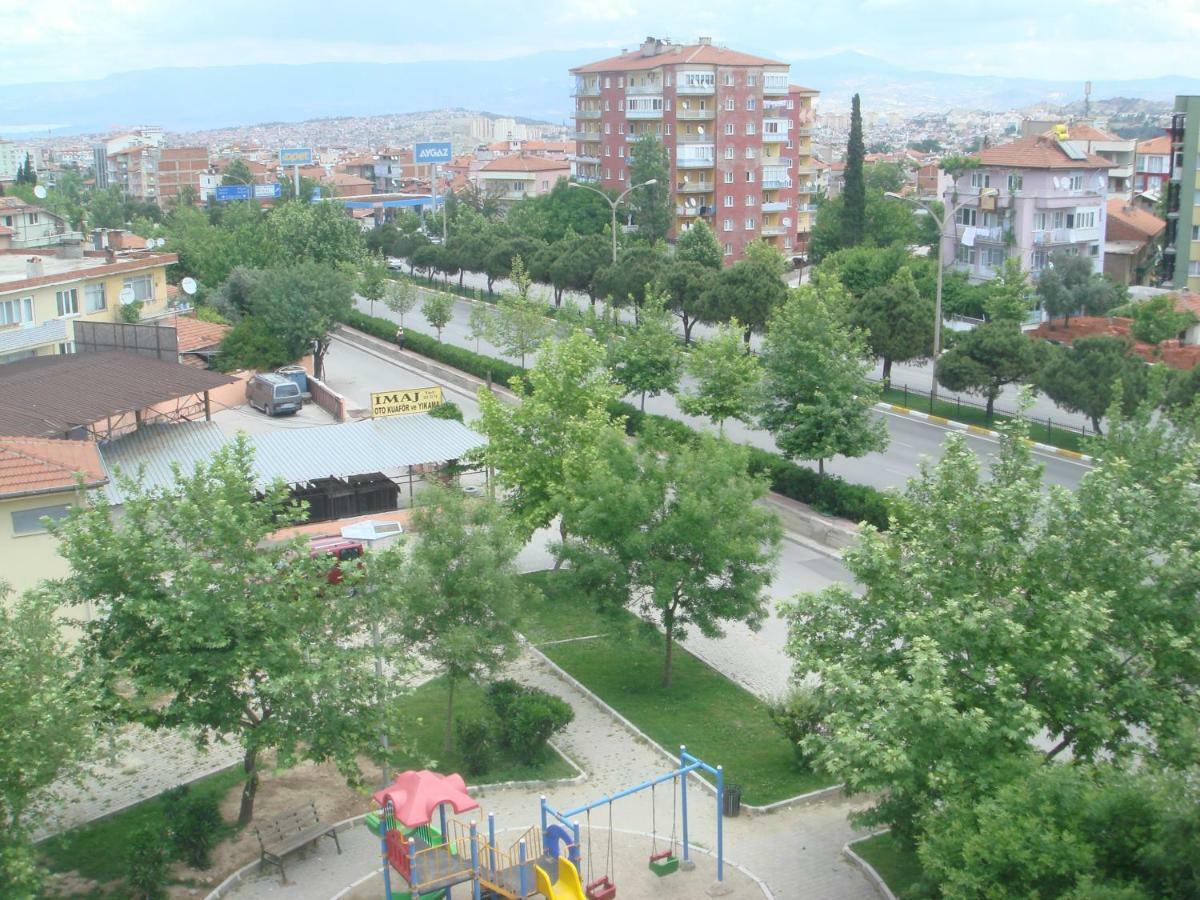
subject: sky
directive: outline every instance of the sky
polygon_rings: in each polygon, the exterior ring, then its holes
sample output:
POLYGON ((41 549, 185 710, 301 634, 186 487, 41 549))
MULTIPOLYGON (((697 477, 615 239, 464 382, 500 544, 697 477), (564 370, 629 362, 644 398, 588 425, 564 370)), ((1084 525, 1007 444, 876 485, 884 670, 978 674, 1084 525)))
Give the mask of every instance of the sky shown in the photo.
POLYGON ((1200 77, 1200 0, 993 0, 987 5, 961 0, 814 0, 806 3, 752 0, 457 0, 450 4, 420 0, 357 0, 345 5, 329 0, 285 0, 277 3, 240 0, 8 0, 0 6, 4 54, 0 84, 99 79, 113 73, 162 67, 347 61, 410 62, 434 59, 509 58, 543 51, 634 47, 648 34, 684 43, 704 34, 718 43, 788 61, 853 49, 908 68, 955 73, 1074 80, 1124 79, 1170 75, 1200 77))

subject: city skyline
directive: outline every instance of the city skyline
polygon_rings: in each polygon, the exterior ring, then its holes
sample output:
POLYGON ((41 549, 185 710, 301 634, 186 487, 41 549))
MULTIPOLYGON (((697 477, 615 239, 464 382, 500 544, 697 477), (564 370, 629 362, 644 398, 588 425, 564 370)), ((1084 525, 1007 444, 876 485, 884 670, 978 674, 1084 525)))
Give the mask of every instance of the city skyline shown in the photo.
POLYGON ((972 6, 940 0, 919 5, 909 0, 860 0, 854 3, 816 3, 805 8, 803 16, 780 20, 776 4, 623 0, 602 5, 566 0, 547 13, 528 4, 538 23, 536 30, 514 7, 466 0, 449 19, 442 8, 416 5, 397 11, 395 4, 368 0, 354 17, 329 16, 329 5, 297 0, 284 11, 217 0, 203 5, 145 0, 101 0, 84 8, 65 0, 22 1, 0 11, 8 61, 0 85, 99 79, 117 73, 168 67, 325 62, 413 62, 457 59, 492 60, 516 58, 548 49, 586 51, 636 46, 647 34, 682 41, 710 35, 714 41, 790 62, 842 51, 860 52, 899 66, 967 75, 1018 75, 1029 78, 1094 80, 1200 75, 1200 62, 1188 37, 1200 31, 1200 8, 1187 0, 1113 2, 1102 0, 1049 4, 1018 0, 990 10, 985 22, 972 6))

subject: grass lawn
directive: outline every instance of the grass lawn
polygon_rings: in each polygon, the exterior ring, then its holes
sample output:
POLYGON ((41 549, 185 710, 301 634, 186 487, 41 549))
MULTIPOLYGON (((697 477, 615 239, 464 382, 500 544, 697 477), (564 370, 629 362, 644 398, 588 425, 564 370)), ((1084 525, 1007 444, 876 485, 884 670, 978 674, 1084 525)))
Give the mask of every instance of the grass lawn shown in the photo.
MULTIPOLYGON (((76 828, 48 839, 37 846, 49 869, 58 872, 74 870, 84 876, 102 883, 124 877, 129 843, 132 835, 143 828, 152 827, 166 833, 165 799, 160 795, 133 806, 105 819, 76 828)), ((193 796, 212 796, 221 800, 229 790, 242 782, 242 772, 239 765, 193 782, 189 790, 193 796)), ((225 833, 218 837, 218 841, 235 831, 230 822, 225 833)))
MULTIPOLYGON (((882 398, 884 402, 903 406, 923 412, 929 412, 956 421, 995 429, 1000 424, 1011 419, 1011 417, 997 413, 992 424, 987 423, 984 409, 957 403, 952 400, 939 399, 931 412, 928 392, 920 393, 893 387, 883 391, 882 398)), ((1029 418, 1030 440, 1082 453, 1084 441, 1079 430, 1059 427, 1046 419, 1029 418)))
POLYGON ((887 832, 853 844, 852 849, 875 869, 895 895, 901 899, 915 886, 922 876, 922 872, 919 860, 915 852, 903 849, 896 844, 891 833, 887 832))
MULTIPOLYGON (((508 781, 547 780, 573 777, 579 773, 548 746, 538 758, 526 759, 499 751, 490 768, 483 774, 468 775, 462 757, 456 752, 447 755, 442 752, 445 726, 447 696, 445 680, 438 678, 421 686, 402 701, 403 707, 398 718, 408 726, 401 739, 406 739, 410 751, 393 754, 391 761, 393 768, 399 770, 430 767, 444 773, 459 772, 470 783, 492 783, 508 781)), ((455 718, 475 718, 483 715, 486 710, 483 688, 472 683, 459 682, 455 691, 455 718)))
MULTIPOLYGON (((709 764, 724 766, 727 782, 742 786, 744 801, 755 805, 767 804, 830 785, 830 778, 798 770, 790 744, 769 719, 766 704, 678 646, 674 658, 672 688, 661 688, 664 640, 660 633, 627 611, 612 617, 599 614, 587 599, 568 595, 562 573, 540 572, 526 576, 544 590, 544 598, 530 602, 522 612, 520 629, 539 649, 669 751, 676 751, 680 744, 709 764), (555 644, 545 642, 598 634, 604 638, 555 644)), ((651 773, 631 773, 632 781, 651 773)))

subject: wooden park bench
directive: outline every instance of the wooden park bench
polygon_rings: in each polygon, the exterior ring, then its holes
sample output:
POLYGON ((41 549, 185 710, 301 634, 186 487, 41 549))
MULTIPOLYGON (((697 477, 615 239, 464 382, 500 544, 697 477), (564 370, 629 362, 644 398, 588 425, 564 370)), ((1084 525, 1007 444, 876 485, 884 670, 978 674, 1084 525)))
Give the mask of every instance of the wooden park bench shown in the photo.
POLYGON ((287 884, 283 860, 285 855, 325 836, 333 837, 339 856, 341 851, 339 838, 334 827, 321 822, 313 801, 255 828, 261 849, 261 863, 275 866, 279 869, 283 883, 287 884))

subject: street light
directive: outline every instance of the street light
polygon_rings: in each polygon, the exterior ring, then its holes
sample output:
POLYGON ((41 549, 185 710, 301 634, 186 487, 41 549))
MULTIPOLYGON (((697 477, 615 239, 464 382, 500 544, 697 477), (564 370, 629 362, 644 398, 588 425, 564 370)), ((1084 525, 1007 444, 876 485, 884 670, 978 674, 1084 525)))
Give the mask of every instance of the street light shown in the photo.
POLYGON ((612 231, 612 264, 617 263, 617 246, 616 227, 617 207, 620 203, 629 193, 638 188, 657 184, 657 179, 651 179, 630 187, 621 193, 615 200, 599 189, 577 182, 569 182, 569 187, 575 187, 589 190, 603 197, 610 204, 612 217, 611 225, 612 231))
MULTIPOLYGON (((938 226, 939 235, 937 261, 933 350, 934 371, 931 378, 931 408, 937 397, 936 363, 941 351, 942 311, 944 256, 946 229, 946 222, 952 221, 957 211, 978 199, 973 196, 945 210, 940 217, 925 201, 891 192, 885 192, 885 197, 910 203, 921 208, 930 215, 938 226)), ((1000 193, 997 189, 984 189, 979 196, 996 197, 1000 193)))

